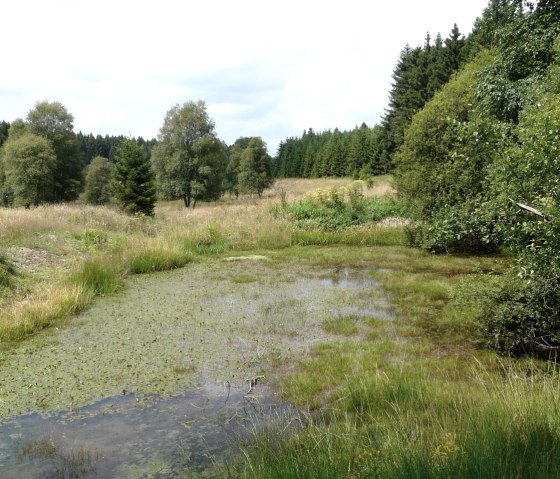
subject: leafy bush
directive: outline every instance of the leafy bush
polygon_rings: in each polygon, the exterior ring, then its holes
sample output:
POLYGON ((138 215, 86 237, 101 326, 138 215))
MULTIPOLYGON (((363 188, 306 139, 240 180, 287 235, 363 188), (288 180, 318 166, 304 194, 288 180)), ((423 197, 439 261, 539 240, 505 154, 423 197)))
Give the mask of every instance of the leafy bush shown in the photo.
POLYGON ((557 352, 560 348, 560 266, 556 264, 549 267, 546 272, 542 270, 529 281, 524 280, 510 272, 500 287, 489 294, 489 299, 482 313, 482 326, 486 340, 486 344, 505 354, 514 356, 531 355, 542 357, 548 359, 552 358, 556 359, 557 352))
POLYGON ((485 210, 484 205, 477 207, 472 201, 464 205, 457 205, 436 213, 429 222, 418 222, 408 229, 409 242, 413 245, 421 247, 435 253, 480 253, 484 254, 493 253, 499 249, 500 241, 499 229, 495 226, 500 223, 492 209, 485 210))

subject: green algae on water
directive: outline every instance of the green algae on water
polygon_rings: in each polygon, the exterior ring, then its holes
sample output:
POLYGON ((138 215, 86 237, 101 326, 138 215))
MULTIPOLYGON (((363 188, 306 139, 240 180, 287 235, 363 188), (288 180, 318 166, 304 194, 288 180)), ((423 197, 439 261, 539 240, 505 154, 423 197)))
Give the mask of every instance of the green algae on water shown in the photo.
POLYGON ((344 313, 343 308, 371 310, 379 301, 379 292, 371 281, 350 285, 345 278, 338 282, 323 279, 339 273, 323 269, 307 271, 303 277, 295 263, 272 264, 262 261, 209 261, 202 264, 192 264, 183 269, 128 279, 123 292, 117 296, 99 299, 85 312, 67 321, 65 325, 31 338, 6 354, 0 364, 0 419, 33 412, 43 413, 80 407, 108 397, 124 394, 174 396, 204 381, 244 383, 261 374, 278 361, 306 353, 311 345, 325 340, 327 334, 320 325, 344 313), (235 280, 248 275, 252 276, 250 282, 235 280))

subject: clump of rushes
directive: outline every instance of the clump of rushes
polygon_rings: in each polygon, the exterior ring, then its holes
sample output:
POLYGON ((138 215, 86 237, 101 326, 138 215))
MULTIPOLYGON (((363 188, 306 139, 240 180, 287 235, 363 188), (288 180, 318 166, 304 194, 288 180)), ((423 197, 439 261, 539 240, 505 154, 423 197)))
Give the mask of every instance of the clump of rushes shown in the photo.
POLYGON ((184 251, 176 251, 160 248, 156 249, 144 249, 135 253, 129 258, 128 263, 129 271, 133 274, 140 274, 158 271, 164 271, 182 267, 192 261, 192 255, 184 251))
POLYGON ((111 295, 117 292, 122 283, 122 272, 119 266, 119 261, 112 258, 96 258, 86 261, 80 269, 70 276, 69 280, 71 284, 83 287, 86 291, 90 291, 92 295, 111 295))

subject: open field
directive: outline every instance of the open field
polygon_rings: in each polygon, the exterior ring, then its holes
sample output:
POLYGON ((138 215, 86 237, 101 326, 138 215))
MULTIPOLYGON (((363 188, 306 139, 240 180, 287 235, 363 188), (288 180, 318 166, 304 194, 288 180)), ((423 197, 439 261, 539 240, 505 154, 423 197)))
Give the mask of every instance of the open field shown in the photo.
MULTIPOLYGON (((323 180, 281 181, 261 202, 253 198, 230 199, 186 211, 177 201, 158 205, 155 220, 126 217, 110 209, 76 206, 57 206, 26 210, 0 210, 0 251, 16 268, 2 294, 0 367, 19 361, 27 371, 37 367, 23 351, 27 347, 42 348, 40 328, 61 324, 69 314, 87 308, 96 296, 126 297, 126 275, 184 267, 174 275, 196 293, 192 300, 198 310, 206 310, 204 281, 226 288, 225 297, 233 291, 254 292, 253 301, 289 287, 301 292, 299 277, 311 278, 317 286, 336 279, 339 288, 354 287, 357 276, 368 288, 352 290, 348 300, 328 293, 341 309, 336 315, 320 314, 309 325, 298 324, 297 303, 270 301, 264 314, 243 313, 237 329, 259 361, 252 365, 251 375, 266 375, 266 383, 301 410, 305 426, 298 430, 283 426, 256 431, 233 449, 230 460, 210 474, 220 477, 282 478, 342 478, 557 477, 560 473, 560 416, 558 411, 560 382, 556 368, 548 363, 500 357, 479 347, 477 318, 482 293, 495 285, 509 260, 501 257, 434 256, 406 246, 403 226, 369 224, 332 231, 301 229, 277 210, 283 197, 290 204, 318 186, 325 187, 323 180), (229 267, 226 259, 235 256, 249 258, 229 267), (312 343, 300 343, 305 336, 312 343)), ((198 365, 175 364, 168 357, 170 385, 178 374, 187 381, 198 365)), ((392 193, 385 177, 370 193, 392 193)), ((137 360, 148 360, 172 354, 172 347, 137 360)), ((92 386, 83 388, 90 394, 97 378, 85 369, 92 386)), ((134 363, 135 347, 121 352, 134 363)), ((199 317, 192 333, 204 326, 199 317)), ((96 302, 79 321, 99 307, 96 302)), ((154 378, 148 375, 141 380, 146 385, 154 378)), ((131 336, 120 331, 114 339, 131 336)), ((48 361, 46 350, 36 354, 48 361)), ((161 365, 148 364, 144 372, 161 365)))

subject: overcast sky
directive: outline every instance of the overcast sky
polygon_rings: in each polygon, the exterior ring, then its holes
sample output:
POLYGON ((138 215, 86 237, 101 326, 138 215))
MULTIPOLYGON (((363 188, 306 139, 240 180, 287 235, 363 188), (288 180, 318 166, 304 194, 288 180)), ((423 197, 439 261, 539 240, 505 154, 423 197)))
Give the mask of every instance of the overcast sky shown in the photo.
POLYGON ((379 121, 387 104, 392 72, 402 47, 421 45, 428 30, 434 39, 438 31, 446 38, 455 22, 464 35, 471 31, 475 18, 481 14, 489 0, 406 0, 394 1, 368 0, 323 1, 177 0, 138 1, 122 0, 0 0, 0 34, 2 41, 0 60, 0 119, 11 121, 26 114, 39 100, 60 101, 75 117, 75 130, 86 133, 156 137, 166 112, 175 104, 198 99, 206 101, 220 138, 230 144, 241 136, 260 136, 268 143, 271 154, 275 154, 279 141, 289 136, 300 135, 305 127, 320 131, 330 128, 349 129, 365 121, 370 127, 379 121))

